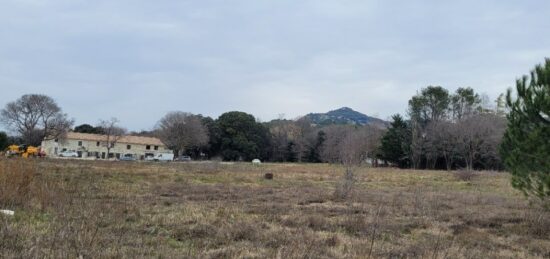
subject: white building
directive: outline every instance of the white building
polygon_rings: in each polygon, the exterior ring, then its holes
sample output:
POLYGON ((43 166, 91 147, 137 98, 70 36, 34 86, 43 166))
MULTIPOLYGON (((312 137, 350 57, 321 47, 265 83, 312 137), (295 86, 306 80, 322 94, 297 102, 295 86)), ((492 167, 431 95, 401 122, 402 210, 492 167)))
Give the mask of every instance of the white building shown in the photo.
MULTIPOLYGON (((44 140, 41 147, 44 152, 49 156, 57 156, 60 152, 68 150, 75 150, 82 158, 91 157, 102 159, 107 159, 107 136, 103 135, 83 133, 69 132, 64 139, 44 140)), ((124 155, 129 154, 133 155, 137 159, 143 159, 147 156, 153 156, 160 153, 173 153, 157 138, 152 137, 130 136, 121 136, 110 150, 110 158, 119 158, 124 155)))

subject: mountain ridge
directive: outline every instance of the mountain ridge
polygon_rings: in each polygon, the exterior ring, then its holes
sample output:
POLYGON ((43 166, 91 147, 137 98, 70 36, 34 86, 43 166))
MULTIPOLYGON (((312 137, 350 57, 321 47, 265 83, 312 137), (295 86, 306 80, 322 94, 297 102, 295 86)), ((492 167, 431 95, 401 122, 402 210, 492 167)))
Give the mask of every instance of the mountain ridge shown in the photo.
POLYGON ((365 125, 370 125, 377 126, 382 128, 386 128, 389 124, 388 122, 378 118, 366 115, 360 112, 354 110, 348 107, 341 107, 341 108, 324 113, 310 113, 304 116, 315 124, 323 126, 325 125, 338 124, 365 125))

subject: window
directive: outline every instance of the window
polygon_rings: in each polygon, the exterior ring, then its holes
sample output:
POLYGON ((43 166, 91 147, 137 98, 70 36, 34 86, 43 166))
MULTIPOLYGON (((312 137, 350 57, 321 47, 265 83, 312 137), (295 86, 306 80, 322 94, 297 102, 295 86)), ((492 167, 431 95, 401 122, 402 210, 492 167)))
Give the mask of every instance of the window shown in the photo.
POLYGON ((57 143, 58 141, 57 137, 54 141, 57 143))
POLYGON ((151 146, 150 145, 146 145, 146 150, 150 150, 151 148, 151 146))
POLYGON ((82 141, 78 141, 78 146, 82 146, 82 141))
POLYGON ((131 145, 127 145, 127 149, 130 150, 131 149, 131 145))
POLYGON ((158 150, 158 146, 154 146, 154 150, 158 150))
POLYGON ((100 146, 100 142, 98 142, 100 141, 96 142, 96 146, 100 146))

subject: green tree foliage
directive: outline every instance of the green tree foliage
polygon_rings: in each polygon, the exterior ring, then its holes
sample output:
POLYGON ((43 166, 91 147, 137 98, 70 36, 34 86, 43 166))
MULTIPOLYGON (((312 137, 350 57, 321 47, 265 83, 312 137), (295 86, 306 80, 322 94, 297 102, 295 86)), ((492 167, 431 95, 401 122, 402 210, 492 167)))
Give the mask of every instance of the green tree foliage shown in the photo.
POLYGON ((9 144, 8 141, 8 137, 6 133, 4 132, 0 132, 0 150, 2 150, 6 149, 9 144))
POLYGON ((269 146, 269 132, 267 128, 260 123, 256 122, 255 118, 251 115, 243 112, 235 112, 223 113, 216 121, 220 131, 220 153, 224 160, 242 160, 249 161, 256 158, 259 158, 263 160, 269 158, 268 150, 269 146))
POLYGON ((439 121, 445 119, 446 117, 450 102, 450 97, 448 91, 444 88, 440 86, 429 86, 423 89, 422 89, 420 94, 413 97, 409 102, 409 114, 411 117, 411 119, 424 125, 431 121, 439 121))
POLYGON ((473 115, 475 111, 480 109, 480 106, 482 101, 479 95, 475 93, 473 89, 469 87, 465 88, 458 88, 455 93, 455 94, 450 97, 452 114, 454 119, 459 120, 467 116, 473 115))
POLYGON ((297 162, 297 157, 298 155, 295 149, 296 149, 296 145, 293 141, 289 141, 286 148, 286 161, 289 162, 297 162))
POLYGON ((508 125, 501 148, 501 152, 506 168, 513 174, 512 185, 528 195, 535 195, 542 198, 550 197, 550 59, 546 59, 544 66, 537 65, 529 76, 524 76, 516 81, 517 98, 513 98, 511 89, 507 95, 507 104, 510 111, 508 115, 508 125))
POLYGON ((380 158, 387 161, 397 165, 401 168, 404 168, 410 166, 409 155, 409 150, 411 142, 411 133, 409 125, 399 114, 395 114, 397 115, 392 116, 392 122, 388 130, 381 140, 380 153, 380 158))
POLYGON ((208 140, 208 144, 206 150, 205 150, 208 157, 211 158, 219 155, 221 146, 221 132, 219 127, 215 120, 210 117, 203 117, 202 120, 203 125, 207 128, 209 138, 208 140))
POLYGON ((87 124, 83 124, 78 126, 77 125, 74 129, 74 132, 84 133, 97 134, 104 134, 104 132, 103 128, 99 127, 95 127, 91 125, 87 124))

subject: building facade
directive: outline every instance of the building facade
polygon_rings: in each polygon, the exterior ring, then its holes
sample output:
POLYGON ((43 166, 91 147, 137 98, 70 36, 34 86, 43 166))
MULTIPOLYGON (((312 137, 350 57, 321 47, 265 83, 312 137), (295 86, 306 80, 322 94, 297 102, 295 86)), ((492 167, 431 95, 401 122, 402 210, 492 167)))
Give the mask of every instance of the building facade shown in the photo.
POLYGON ((142 160, 146 157, 162 153, 172 153, 172 150, 168 149, 158 138, 135 136, 123 136, 119 138, 109 151, 109 157, 106 156, 108 152, 107 147, 108 140, 106 135, 70 132, 63 139, 47 140, 43 140, 41 148, 49 156, 58 156, 59 153, 65 151, 76 151, 81 158, 95 158, 100 159, 119 158, 125 155, 132 155, 134 158, 142 160))

